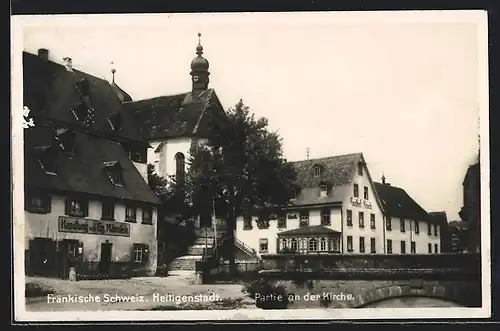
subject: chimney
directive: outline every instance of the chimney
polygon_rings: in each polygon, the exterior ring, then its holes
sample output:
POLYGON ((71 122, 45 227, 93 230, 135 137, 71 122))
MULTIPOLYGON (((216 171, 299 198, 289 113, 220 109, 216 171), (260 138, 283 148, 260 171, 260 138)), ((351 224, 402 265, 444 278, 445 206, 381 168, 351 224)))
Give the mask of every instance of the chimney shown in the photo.
POLYGON ((64 66, 65 66, 67 71, 72 72, 73 70, 72 63, 72 59, 68 57, 64 57, 66 58, 63 58, 64 62, 64 66))
POLYGON ((38 55, 40 59, 44 62, 48 62, 49 58, 49 51, 46 49, 42 48, 38 50, 38 55))
POLYGON ((386 179, 384 174, 382 174, 382 179, 381 177, 382 183, 382 184, 386 184, 386 179))

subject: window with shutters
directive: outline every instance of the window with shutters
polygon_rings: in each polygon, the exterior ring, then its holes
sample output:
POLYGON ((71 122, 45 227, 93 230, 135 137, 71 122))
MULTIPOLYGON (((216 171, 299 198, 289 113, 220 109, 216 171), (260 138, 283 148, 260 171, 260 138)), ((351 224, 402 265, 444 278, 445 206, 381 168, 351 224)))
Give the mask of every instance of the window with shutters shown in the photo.
POLYGON ((25 206, 25 210, 31 213, 42 214, 46 214, 51 212, 51 196, 44 194, 35 194, 28 193, 26 196, 25 206))
POLYGON ((81 217, 86 217, 88 214, 88 201, 83 199, 81 199, 67 198, 65 204, 65 214, 70 216, 81 217))

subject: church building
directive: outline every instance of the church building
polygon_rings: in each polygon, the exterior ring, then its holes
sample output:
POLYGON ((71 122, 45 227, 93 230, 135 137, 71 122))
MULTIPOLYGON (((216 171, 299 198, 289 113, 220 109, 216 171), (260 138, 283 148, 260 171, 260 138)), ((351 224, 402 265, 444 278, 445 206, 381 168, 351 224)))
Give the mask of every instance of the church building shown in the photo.
MULTIPOLYGON (((149 163, 154 165, 156 173, 161 177, 170 179, 181 183, 188 169, 188 163, 191 146, 205 143, 213 132, 227 123, 224 109, 214 89, 209 87, 209 61, 203 57, 203 47, 200 40, 196 50, 196 57, 192 60, 190 73, 192 84, 191 91, 174 95, 167 95, 143 100, 128 102, 124 104, 125 109, 136 115, 136 123, 142 136, 152 147, 148 152, 147 159, 149 163)), ((197 227, 210 227, 212 221, 211 212, 203 215, 197 221, 197 227)))

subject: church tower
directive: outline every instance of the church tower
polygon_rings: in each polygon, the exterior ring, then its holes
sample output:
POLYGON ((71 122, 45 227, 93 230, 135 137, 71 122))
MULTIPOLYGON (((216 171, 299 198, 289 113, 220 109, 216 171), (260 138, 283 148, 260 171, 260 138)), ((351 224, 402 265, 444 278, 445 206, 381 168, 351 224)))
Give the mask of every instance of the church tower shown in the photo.
POLYGON ((208 70, 209 68, 209 63, 203 56, 203 47, 201 44, 201 33, 198 33, 199 41, 197 48, 196 46, 196 51, 197 57, 192 60, 191 65, 191 70, 190 74, 192 78, 192 92, 202 92, 208 88, 209 80, 209 76, 210 74, 208 70))

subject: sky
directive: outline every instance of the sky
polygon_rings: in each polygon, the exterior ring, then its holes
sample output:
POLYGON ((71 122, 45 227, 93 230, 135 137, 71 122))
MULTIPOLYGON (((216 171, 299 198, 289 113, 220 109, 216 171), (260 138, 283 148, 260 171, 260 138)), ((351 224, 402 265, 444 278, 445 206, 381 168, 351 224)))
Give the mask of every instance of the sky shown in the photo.
POLYGON ((62 57, 71 57, 75 68, 109 80, 112 66, 116 68, 115 81, 136 100, 185 92, 191 89, 190 68, 200 32, 205 57, 210 63, 210 84, 226 109, 242 99, 258 117, 267 117, 271 131, 277 130, 283 140, 284 155, 289 161, 306 159, 308 148, 310 159, 340 154, 362 152, 373 180, 379 181, 383 173, 392 185, 402 187, 427 211, 446 210, 449 221, 459 218, 458 213, 462 205, 462 183, 467 167, 476 160, 479 146, 479 108, 482 103, 480 89, 483 80, 481 63, 487 58, 478 45, 482 31, 476 21, 461 15, 422 15, 418 13, 344 13, 249 14, 123 15, 68 16, 61 18, 50 16, 34 18, 24 29, 24 50, 35 54, 39 48, 48 48, 51 61, 62 63, 62 57))

